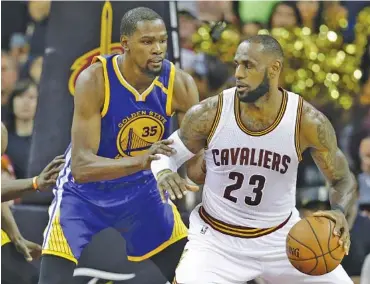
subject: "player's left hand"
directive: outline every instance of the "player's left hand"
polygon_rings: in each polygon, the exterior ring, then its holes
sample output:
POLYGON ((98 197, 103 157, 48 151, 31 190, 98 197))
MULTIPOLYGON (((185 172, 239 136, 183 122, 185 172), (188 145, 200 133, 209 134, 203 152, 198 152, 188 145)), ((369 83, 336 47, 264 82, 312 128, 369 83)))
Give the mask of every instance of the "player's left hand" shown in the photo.
POLYGON ((28 262, 32 261, 33 259, 37 259, 41 254, 41 246, 37 244, 27 240, 22 237, 18 237, 12 241, 14 244, 18 252, 20 252, 25 258, 28 262))
POLYGON ((339 237, 339 245, 341 245, 344 249, 346 254, 348 255, 351 242, 350 239, 349 226, 345 215, 339 210, 329 210, 327 211, 319 211, 314 213, 313 216, 318 217, 325 217, 335 222, 335 226, 333 230, 334 235, 339 237))

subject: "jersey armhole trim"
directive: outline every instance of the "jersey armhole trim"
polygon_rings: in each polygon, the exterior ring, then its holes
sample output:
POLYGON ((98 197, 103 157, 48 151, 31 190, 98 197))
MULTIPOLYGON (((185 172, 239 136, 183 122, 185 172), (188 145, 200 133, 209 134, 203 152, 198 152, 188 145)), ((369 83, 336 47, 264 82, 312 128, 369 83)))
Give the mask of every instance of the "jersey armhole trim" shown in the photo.
POLYGON ((167 116, 172 116, 173 114, 172 107, 173 93, 174 87, 174 83, 176 71, 175 65, 171 62, 170 65, 170 73, 169 77, 168 88, 166 104, 166 112, 167 116))
POLYGON ((221 116, 223 105, 223 97, 221 92, 218 96, 218 101, 216 114, 209 134, 207 138, 206 145, 205 149, 208 149, 208 145, 209 145, 218 126, 221 116))
POLYGON ((300 135, 301 121, 303 102, 303 98, 301 97, 299 97, 299 101, 298 103, 296 119, 295 132, 295 146, 297 155, 299 162, 302 160, 302 155, 300 145, 300 135))
POLYGON ((98 56, 94 58, 92 62, 93 63, 97 62, 99 60, 102 64, 103 68, 104 86, 105 91, 104 94, 104 100, 103 107, 101 113, 101 117, 103 117, 107 114, 110 102, 110 85, 108 73, 107 68, 107 59, 102 56, 98 56))

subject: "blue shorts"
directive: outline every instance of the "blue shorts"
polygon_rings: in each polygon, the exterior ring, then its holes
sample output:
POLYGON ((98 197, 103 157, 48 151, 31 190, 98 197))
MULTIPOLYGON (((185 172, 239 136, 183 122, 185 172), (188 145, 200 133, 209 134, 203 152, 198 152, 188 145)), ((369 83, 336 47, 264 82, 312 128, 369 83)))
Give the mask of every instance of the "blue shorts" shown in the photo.
POLYGON ((109 202, 109 207, 106 202, 100 204, 98 199, 94 202, 84 198, 78 192, 64 188, 54 189, 54 199, 49 209, 49 222, 44 232, 43 254, 54 255, 65 258, 77 263, 83 249, 91 240, 94 235, 109 227, 117 229, 125 239, 128 259, 132 261, 141 261, 149 258, 179 240, 187 236, 187 230, 176 207, 170 203, 162 204, 159 195, 147 195, 132 199, 127 197, 128 202, 109 202))

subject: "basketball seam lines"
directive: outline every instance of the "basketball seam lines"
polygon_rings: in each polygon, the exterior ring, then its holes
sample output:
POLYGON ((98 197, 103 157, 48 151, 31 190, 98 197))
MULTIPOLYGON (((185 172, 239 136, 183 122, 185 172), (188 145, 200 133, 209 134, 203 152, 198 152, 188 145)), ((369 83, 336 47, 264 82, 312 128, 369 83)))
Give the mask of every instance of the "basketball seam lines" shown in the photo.
POLYGON ((341 261, 341 259, 338 259, 334 257, 332 256, 334 255, 330 254, 341 246, 339 244, 334 250, 330 250, 330 240, 332 236, 332 226, 331 222, 329 222, 330 228, 329 232, 328 247, 329 253, 332 259, 333 258, 334 260, 341 261))
MULTIPOLYGON (((322 255, 324 254, 323 250, 316 234, 316 233, 313 228, 309 221, 306 219, 304 219, 309 225, 316 239, 321 251, 322 255)), ((328 272, 328 270, 325 257, 323 257, 324 262, 325 264, 326 272, 328 272)))
MULTIPOLYGON (((315 256, 315 257, 311 259, 316 259, 316 262, 314 267, 311 271, 307 272, 310 273, 314 270, 315 270, 318 264, 318 260, 316 255, 314 251, 309 247, 299 241, 293 237, 289 234, 287 235, 290 237, 298 243, 304 247, 305 247, 312 252, 315 256)), ((289 256, 288 257, 289 259, 289 256)))

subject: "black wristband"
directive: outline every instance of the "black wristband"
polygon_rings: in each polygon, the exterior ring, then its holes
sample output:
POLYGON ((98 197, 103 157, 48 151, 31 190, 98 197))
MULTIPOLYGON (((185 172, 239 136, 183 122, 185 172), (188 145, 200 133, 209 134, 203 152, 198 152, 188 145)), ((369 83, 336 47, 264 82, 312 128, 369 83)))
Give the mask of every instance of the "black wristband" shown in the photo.
POLYGON ((346 214, 345 211, 345 209, 341 206, 337 204, 332 206, 331 205, 331 210, 337 210, 341 211, 344 215, 346 214))

